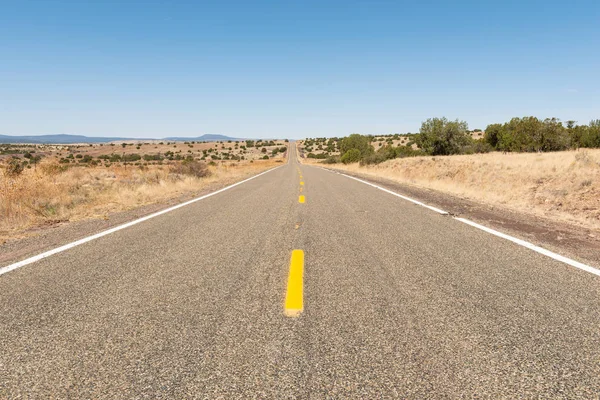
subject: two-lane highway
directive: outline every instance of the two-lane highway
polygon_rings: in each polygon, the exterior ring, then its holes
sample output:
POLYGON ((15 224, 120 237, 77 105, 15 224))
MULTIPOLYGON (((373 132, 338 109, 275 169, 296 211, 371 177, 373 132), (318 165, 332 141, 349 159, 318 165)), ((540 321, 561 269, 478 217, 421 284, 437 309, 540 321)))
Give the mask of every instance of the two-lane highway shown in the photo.
POLYGON ((543 397, 597 397, 600 392, 600 278, 367 185, 323 169, 298 164, 292 148, 290 163, 218 194, 78 246, 0 276, 0 398, 224 398, 543 397), (290 288, 301 291, 302 308, 287 306, 290 288))

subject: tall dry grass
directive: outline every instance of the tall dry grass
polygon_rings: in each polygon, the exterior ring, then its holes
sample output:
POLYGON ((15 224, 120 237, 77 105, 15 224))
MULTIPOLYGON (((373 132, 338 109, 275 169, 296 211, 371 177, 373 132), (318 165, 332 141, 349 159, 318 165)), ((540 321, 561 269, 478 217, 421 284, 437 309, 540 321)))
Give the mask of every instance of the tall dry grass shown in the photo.
POLYGON ((513 153, 509 154, 495 153, 438 157, 422 157, 395 159, 376 165, 367 166, 335 164, 326 166, 348 171, 361 173, 370 176, 387 178, 399 182, 442 191, 492 205, 502 206, 509 209, 576 223, 595 229, 600 229, 600 150, 581 150, 547 153, 513 153))
POLYGON ((19 236, 25 229, 59 221, 71 221, 89 218, 105 218, 109 213, 126 210, 149 204, 163 202, 182 195, 191 194, 216 184, 226 185, 280 164, 275 159, 256 162, 224 163, 208 167, 209 175, 204 177, 195 176, 200 174, 186 174, 187 169, 182 170, 178 165, 151 165, 146 167, 115 165, 108 167, 67 167, 54 163, 43 163, 34 169, 26 169, 20 176, 10 176, 5 169, 0 168, 0 240, 19 236))

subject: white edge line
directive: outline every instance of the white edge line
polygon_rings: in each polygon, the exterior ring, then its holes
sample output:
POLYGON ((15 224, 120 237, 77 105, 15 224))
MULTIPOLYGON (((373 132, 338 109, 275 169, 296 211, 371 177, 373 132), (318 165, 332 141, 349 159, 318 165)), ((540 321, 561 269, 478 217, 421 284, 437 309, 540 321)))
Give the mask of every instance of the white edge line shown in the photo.
POLYGON ((558 254, 523 240, 511 236, 463 218, 454 218, 454 219, 476 228, 477 228, 491 234, 510 241, 553 259, 593 274, 600 277, 600 270, 590 266, 558 254))
POLYGON ((64 251, 99 238, 148 220, 175 210, 220 193, 239 185, 249 181, 283 166, 280 165, 241 181, 202 196, 143 217, 98 233, 45 252, 1 268, 0 269, 0 276, 11 271, 64 251))
POLYGON ((378 189, 413 203, 431 210, 442 215, 448 215, 448 212, 445 211, 432 206, 430 206, 421 202, 403 195, 397 193, 379 186, 374 184, 349 175, 342 173, 338 173, 341 175, 346 177, 360 182, 378 189))
MULTIPOLYGON (((454 219, 481 230, 501 238, 505 239, 553 259, 595 275, 600 277, 600 270, 591 266, 582 263, 553 252, 526 241, 503 233, 479 224, 464 218, 456 217, 452 217, 454 219)), ((425 207, 446 216, 448 213, 444 211, 399 194, 371 183, 340 172, 320 167, 324 170, 344 176, 376 188, 411 202, 425 207)))

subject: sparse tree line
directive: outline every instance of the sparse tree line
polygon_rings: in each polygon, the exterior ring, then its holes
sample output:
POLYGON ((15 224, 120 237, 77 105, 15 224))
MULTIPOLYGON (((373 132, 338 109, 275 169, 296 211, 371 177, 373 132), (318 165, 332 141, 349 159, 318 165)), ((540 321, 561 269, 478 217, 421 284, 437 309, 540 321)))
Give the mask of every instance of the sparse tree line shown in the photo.
POLYGON ((600 148, 600 119, 593 120, 587 125, 579 125, 574 121, 568 121, 564 124, 556 118, 539 119, 535 117, 514 118, 503 124, 497 123, 488 125, 484 132, 478 129, 469 132, 468 124, 464 121, 441 118, 432 118, 423 122, 418 134, 386 135, 376 138, 370 135, 353 134, 344 138, 324 138, 308 139, 303 143, 308 158, 317 158, 324 159, 323 163, 334 163, 339 162, 348 163, 375 164, 390 159, 426 155, 444 155, 486 153, 491 151, 514 152, 545 152, 584 148, 600 148), (404 138, 403 144, 393 145, 393 139, 404 138), (311 153, 315 149, 323 152, 317 154, 311 153), (339 150, 339 156, 331 153, 339 150), (374 144, 379 145, 376 151, 374 144))
POLYGON ((556 118, 549 118, 542 121, 534 117, 526 117, 522 118, 514 118, 505 124, 491 124, 486 129, 484 137, 486 143, 496 150, 501 151, 513 152, 556 151, 581 148, 600 148, 600 119, 593 120, 587 125, 577 125, 575 121, 567 121, 566 126, 556 118))

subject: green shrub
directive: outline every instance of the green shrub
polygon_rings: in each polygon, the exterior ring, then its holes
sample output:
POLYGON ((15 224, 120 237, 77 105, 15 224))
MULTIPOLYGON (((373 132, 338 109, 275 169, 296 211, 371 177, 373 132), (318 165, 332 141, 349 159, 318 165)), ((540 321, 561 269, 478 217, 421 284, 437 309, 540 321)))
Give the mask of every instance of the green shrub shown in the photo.
POLYGON ((359 159, 373 153, 374 151, 373 147, 370 143, 370 138, 366 136, 358 134, 353 134, 341 140, 339 146, 341 154, 344 155, 350 150, 355 149, 359 151, 360 155, 359 159))
POLYGON ((159 154, 152 155, 146 154, 145 155, 144 153, 143 158, 145 161, 158 161, 163 159, 163 157, 159 154))
POLYGON ((467 132, 468 126, 466 122, 457 120, 451 121, 445 118, 431 118, 422 123, 420 133, 417 139, 417 145, 428 154, 435 155, 442 155, 459 154, 462 148, 470 144, 471 138, 467 132))
POLYGON ((127 154, 123 155, 122 160, 122 161, 127 162, 135 162, 141 160, 142 157, 138 154, 137 153, 133 153, 131 154, 127 154))
POLYGON ((352 163, 360 161, 361 157, 361 153, 359 149, 354 148, 345 152, 341 158, 341 162, 345 164, 346 164, 352 163))
POLYGON ((395 151, 395 157, 397 158, 412 157, 426 155, 425 152, 424 152, 420 150, 416 150, 409 146, 398 146, 394 149, 395 151))
POLYGON ((307 158, 320 159, 325 159, 329 156, 325 153, 318 153, 320 154, 309 153, 308 155, 307 153, 307 158))

